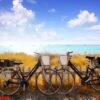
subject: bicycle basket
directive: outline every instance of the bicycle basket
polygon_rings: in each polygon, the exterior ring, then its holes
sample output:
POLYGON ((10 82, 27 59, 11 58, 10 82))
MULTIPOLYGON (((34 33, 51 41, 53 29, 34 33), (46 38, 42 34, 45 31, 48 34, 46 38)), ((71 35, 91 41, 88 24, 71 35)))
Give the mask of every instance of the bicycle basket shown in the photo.
POLYGON ((44 66, 49 66, 50 64, 50 56, 46 55, 42 55, 41 58, 41 64, 44 66))
POLYGON ((62 66, 66 66, 68 63, 68 59, 67 55, 60 55, 60 58, 59 56, 60 63, 62 66))

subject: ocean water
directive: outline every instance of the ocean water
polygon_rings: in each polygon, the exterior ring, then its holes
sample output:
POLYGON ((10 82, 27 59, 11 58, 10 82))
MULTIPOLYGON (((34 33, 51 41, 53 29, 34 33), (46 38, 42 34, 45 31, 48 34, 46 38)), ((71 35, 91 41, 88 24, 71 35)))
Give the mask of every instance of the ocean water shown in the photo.
POLYGON ((61 53, 65 53, 69 51, 72 51, 76 53, 100 53, 100 45, 48 45, 44 47, 44 49, 43 47, 41 51, 44 52, 50 52, 61 53))
POLYGON ((31 54, 32 53, 33 55, 33 52, 42 52, 57 53, 65 53, 69 51, 73 51, 75 53, 100 53, 100 45, 72 45, 60 44, 56 44, 52 45, 54 44, 51 44, 47 45, 41 45, 37 47, 38 46, 33 46, 29 48, 26 47, 25 49, 24 47, 22 48, 19 47, 17 51, 17 47, 15 50, 14 47, 12 48, 0 46, 0 53, 5 52, 21 52, 30 53, 31 54))

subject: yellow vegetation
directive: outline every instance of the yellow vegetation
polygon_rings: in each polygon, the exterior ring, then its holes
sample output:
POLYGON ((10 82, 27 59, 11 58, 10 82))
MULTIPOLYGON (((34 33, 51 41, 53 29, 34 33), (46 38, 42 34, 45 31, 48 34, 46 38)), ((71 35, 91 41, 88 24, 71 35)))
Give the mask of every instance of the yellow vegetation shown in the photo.
MULTIPOLYGON (((24 53, 3 53, 1 54, 0 55, 0 59, 13 59, 18 60, 23 62, 23 65, 25 68, 30 67, 30 68, 34 66, 35 65, 37 61, 37 57, 36 56, 28 55, 24 53)), ((74 55, 72 59, 72 61, 77 67, 81 66, 85 66, 87 62, 87 60, 83 57, 85 56, 78 55, 74 55)), ((58 55, 51 55, 51 66, 60 66, 58 61, 59 61, 58 55)))
MULTIPOLYGON (((28 68, 32 69, 34 65, 35 65, 37 61, 37 57, 36 56, 28 55, 24 53, 3 53, 1 54, 0 55, 0 59, 12 59, 19 60, 23 62, 23 65, 21 65, 21 69, 22 67, 25 68, 27 71, 28 68)), ((79 70, 85 71, 86 70, 86 66, 88 61, 87 60, 84 56, 85 55, 81 55, 78 54, 74 55, 73 54, 72 61, 75 65, 76 65, 79 70)), ((51 55, 51 67, 52 65, 54 69, 54 66, 58 67, 56 66, 60 67, 58 55, 56 53, 55 55, 51 55)), ((76 83, 80 84, 79 83, 80 81, 78 76, 76 76, 76 83)), ((29 81, 32 83, 36 82, 35 81, 34 78, 33 78, 29 81)), ((95 56, 97 56, 96 54, 95 56)), ((32 76, 34 77, 36 76, 32 76)))

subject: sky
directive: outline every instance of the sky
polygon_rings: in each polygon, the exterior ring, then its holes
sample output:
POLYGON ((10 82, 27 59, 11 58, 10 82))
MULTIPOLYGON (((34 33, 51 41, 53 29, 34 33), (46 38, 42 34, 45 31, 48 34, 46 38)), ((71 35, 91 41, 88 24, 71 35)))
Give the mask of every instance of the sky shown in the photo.
POLYGON ((40 48, 41 47, 45 47, 45 45, 50 44, 100 44, 100 0, 0 0, 0 47, 2 47, 2 50, 7 49, 7 50, 31 52, 40 48))

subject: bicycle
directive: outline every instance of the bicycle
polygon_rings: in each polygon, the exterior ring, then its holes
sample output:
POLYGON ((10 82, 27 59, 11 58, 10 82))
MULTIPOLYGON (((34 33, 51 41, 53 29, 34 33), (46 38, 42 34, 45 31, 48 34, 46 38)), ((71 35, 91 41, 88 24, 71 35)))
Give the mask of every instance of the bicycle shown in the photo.
POLYGON ((51 69, 50 66, 51 68, 50 64, 51 66, 50 61, 50 55, 45 55, 43 56, 42 54, 41 59, 42 57, 42 61, 41 64, 45 67, 43 67, 41 72, 38 74, 36 83, 37 85, 38 90, 42 93, 48 95, 52 95, 58 92, 58 91, 61 86, 61 80, 60 82, 61 78, 59 74, 55 69, 51 69), (43 77, 44 77, 44 80, 46 77, 46 84, 48 80, 49 85, 46 85, 44 82, 44 86, 42 85, 40 85, 40 78, 43 77), (55 75, 58 79, 58 83, 57 81, 58 84, 55 83, 55 75), (47 74, 43 74, 44 70, 46 73, 47 74), (51 83, 51 87, 50 85, 51 83))
POLYGON ((58 71, 61 77, 61 82, 62 80, 61 84, 62 83, 60 88, 58 92, 58 94, 65 94, 63 95, 68 94, 74 89, 75 85, 75 81, 74 74, 76 74, 80 77, 81 81, 82 82, 83 82, 91 86, 96 90, 100 91, 100 75, 98 71, 99 69, 100 71, 100 65, 99 67, 96 63, 95 65, 94 58, 95 57, 86 56, 87 60, 88 58, 89 60, 90 61, 86 71, 85 76, 83 76, 83 72, 82 74, 71 61, 72 57, 70 54, 74 52, 68 52, 67 55, 61 55, 60 54, 59 59, 61 66, 61 68, 60 69, 56 69, 57 73, 58 71), (93 66, 93 68, 90 68, 90 66, 93 66), (71 68, 72 71, 68 70, 71 68), (73 70, 73 74, 72 72, 73 70))
MULTIPOLYGON (((100 67, 99 66, 95 66, 91 68, 90 67, 89 65, 86 70, 85 76, 82 75, 82 74, 71 61, 71 57, 68 62, 68 66, 70 66, 73 71, 80 77, 81 81, 82 81, 87 84, 91 86, 93 87, 91 88, 95 88, 93 89, 100 91, 100 73, 99 75, 98 70, 100 70, 100 67)), ((95 57, 86 56, 86 58, 92 61, 94 58, 95 57)), ((73 53, 71 52, 68 52, 68 56, 70 56, 70 53, 73 53)))
MULTIPOLYGON (((91 68, 90 69, 89 64, 87 69, 86 72, 87 74, 90 70, 90 74, 91 72, 92 70, 92 74, 91 79, 93 80, 90 80, 90 83, 93 88, 98 91, 100 91, 100 64, 99 66, 97 59, 98 61, 99 57, 95 58, 96 57, 86 56, 87 60, 88 58, 90 62, 90 66, 94 66, 91 68)), ((88 78, 89 74, 86 75, 88 78)), ((84 79, 87 81, 87 78, 84 79)))
POLYGON ((56 69, 56 71, 60 74, 61 78, 61 83, 62 83, 60 88, 58 92, 58 94, 65 95, 70 93, 74 88, 75 83, 74 72, 73 74, 70 70, 69 72, 68 60, 69 61, 71 56, 69 56, 69 53, 72 53, 70 52, 68 52, 67 55, 60 55, 59 57, 59 61, 61 68, 60 69, 56 69))
POLYGON ((38 56, 39 54, 38 58, 38 62, 36 64, 28 74, 26 75, 23 74, 20 67, 18 66, 23 63, 15 63, 15 65, 18 65, 17 70, 12 69, 12 68, 1 70, 0 75, 1 76, 0 83, 3 83, 1 84, 0 85, 0 92, 4 95, 12 95, 16 93, 20 88, 23 88, 24 91, 28 86, 29 85, 28 82, 30 79, 35 73, 38 69, 38 68, 42 66, 42 70, 37 76, 36 83, 37 87, 40 91, 41 92, 46 95, 52 95, 56 93, 57 93, 58 89, 59 90, 61 83, 60 81, 60 85, 58 87, 54 87, 53 82, 52 84, 52 80, 55 75, 58 76, 59 79, 61 79, 61 78, 58 72, 55 71, 51 69, 47 69, 47 68, 45 69, 42 65, 42 57, 39 53, 38 56), (42 90, 45 88, 41 88, 40 90, 40 84, 38 83, 40 80, 39 78, 42 74, 42 78, 46 86, 47 88, 47 86, 50 87, 49 91, 45 90, 42 90), (49 79, 47 76, 49 71, 50 72, 52 73, 49 75, 49 79))

